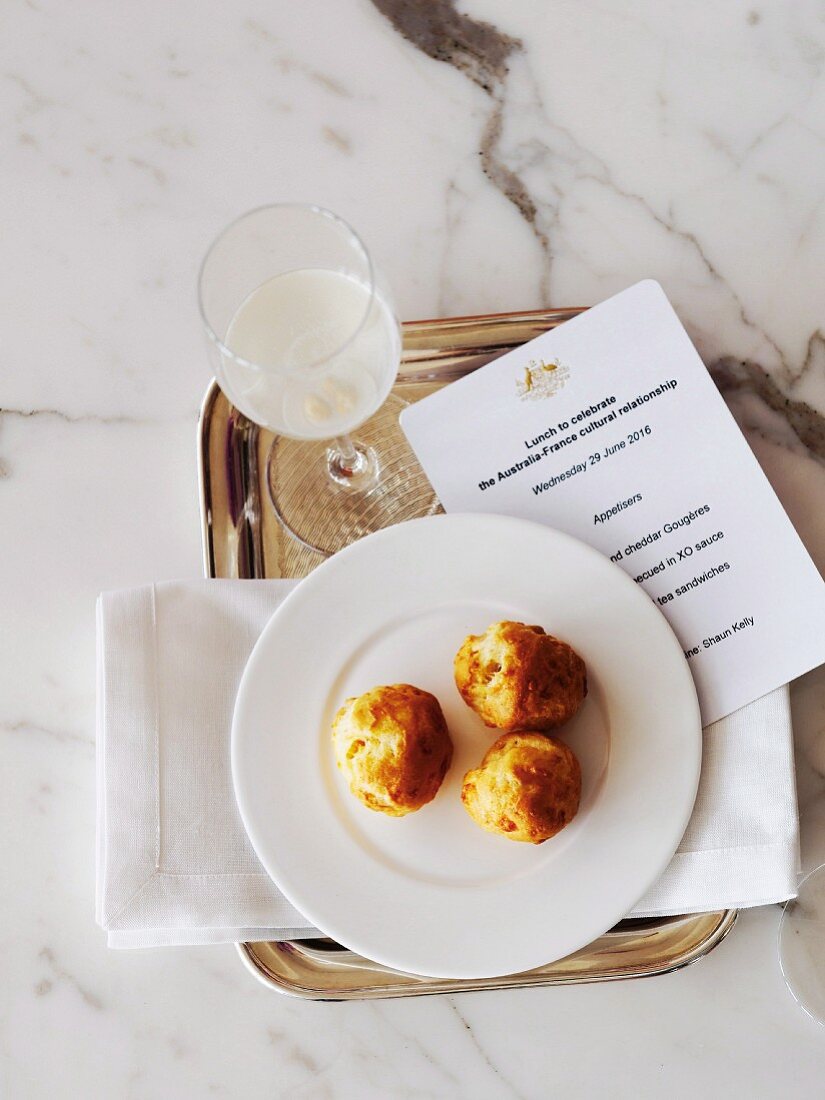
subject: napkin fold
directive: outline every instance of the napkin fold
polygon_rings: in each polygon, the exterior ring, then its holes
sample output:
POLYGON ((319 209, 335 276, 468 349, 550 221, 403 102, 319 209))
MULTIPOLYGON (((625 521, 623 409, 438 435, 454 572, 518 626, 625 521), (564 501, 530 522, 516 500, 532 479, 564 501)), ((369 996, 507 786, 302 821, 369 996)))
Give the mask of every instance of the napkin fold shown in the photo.
POLYGON ((278 891, 258 860, 247 837, 235 803, 230 764, 230 731, 235 695, 247 659, 267 620, 295 582, 218 580, 158 585, 101 594, 97 604, 97 922, 106 930, 110 947, 199 944, 319 935, 278 891))
MULTIPOLYGON (((113 948, 301 938, 321 935, 280 893, 255 856, 236 807, 230 768, 230 727, 236 691, 249 653, 268 619, 295 582, 213 580, 162 584, 100 595, 97 606, 97 791, 96 916, 113 948)), ((753 906, 785 900, 795 894, 798 868, 798 821, 788 689, 783 687, 705 729, 702 773, 696 807, 682 842, 666 872, 632 911, 635 917, 753 906)))

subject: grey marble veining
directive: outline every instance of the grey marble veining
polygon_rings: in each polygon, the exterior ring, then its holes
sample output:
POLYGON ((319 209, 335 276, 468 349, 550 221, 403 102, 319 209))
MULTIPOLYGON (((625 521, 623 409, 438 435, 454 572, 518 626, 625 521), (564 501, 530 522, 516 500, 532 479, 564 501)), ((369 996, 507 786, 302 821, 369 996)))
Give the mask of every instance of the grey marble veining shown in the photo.
MULTIPOLYGON (((665 212, 642 194, 624 189, 607 162, 583 146, 571 130, 554 122, 543 101, 538 83, 531 75, 528 107, 538 115, 536 131, 530 142, 529 157, 521 146, 508 153, 503 144, 506 113, 515 110, 508 88, 513 82, 510 69, 531 64, 525 43, 490 24, 457 11, 454 0, 437 0, 427 5, 410 4, 402 0, 373 0, 374 5, 403 37, 431 59, 451 65, 484 91, 490 100, 489 114, 479 136, 479 163, 486 178, 514 206, 538 240, 544 261, 539 283, 540 301, 549 305, 554 230, 558 228, 558 208, 567 190, 554 184, 560 141, 568 162, 573 162, 577 181, 588 180, 602 184, 634 206, 678 242, 687 246, 708 276, 730 300, 743 326, 756 332, 767 347, 774 374, 759 363, 723 355, 708 364, 722 391, 745 389, 754 393, 771 409, 782 413, 801 442, 822 459, 825 421, 822 414, 806 402, 788 397, 810 374, 821 376, 825 368, 825 338, 819 324, 809 335, 800 361, 788 356, 756 319, 705 249, 697 233, 679 224, 671 203, 665 212), (534 195, 521 173, 521 165, 541 166, 550 178, 542 180, 542 192, 534 195)), ((720 138, 709 138, 717 149, 731 157, 739 168, 757 145, 790 120, 787 113, 756 137, 738 158, 720 138)), ((749 27, 758 25, 762 17, 754 10, 745 16, 749 27)), ((811 42, 806 53, 814 60, 819 54, 811 42)), ((666 97, 661 92, 656 96, 661 108, 666 107, 666 97)))
MULTIPOLYGON (((346 1098, 590 1096, 786 1095, 819 1096, 824 1064, 822 1036, 785 995, 775 955, 776 908, 746 913, 726 943, 697 968, 649 982, 345 1006, 288 1002, 257 987, 228 948, 109 952, 93 922, 94 747, 94 599, 98 590, 200 574, 194 425, 209 375, 193 300, 196 269, 209 239, 242 210, 278 199, 317 200, 349 218, 369 244, 406 318, 593 303, 648 275, 662 282, 819 568, 825 571, 825 350, 822 279, 825 256, 825 15, 819 0, 679 4, 674 0, 539 4, 438 0, 213 4, 69 5, 53 0, 9 0, 0 47, 4 200, 4 324, 0 355, 0 519, 3 531, 0 646, 0 807, 6 863, 0 902, 0 1094, 16 1097, 294 1096, 346 1098)), ((793 687, 804 864, 825 860, 825 674, 819 669, 793 687)))

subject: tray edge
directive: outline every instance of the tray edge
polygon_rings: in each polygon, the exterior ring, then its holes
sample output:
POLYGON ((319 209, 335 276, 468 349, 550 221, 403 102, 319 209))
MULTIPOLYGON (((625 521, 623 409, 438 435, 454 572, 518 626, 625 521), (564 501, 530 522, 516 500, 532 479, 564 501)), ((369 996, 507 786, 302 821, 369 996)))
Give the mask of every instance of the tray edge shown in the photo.
MULTIPOLYGON (((715 928, 693 947, 664 966, 653 965, 650 970, 631 973, 554 976, 540 973, 515 975, 506 979, 496 979, 494 984, 483 980, 462 982, 460 987, 441 988, 445 981, 433 978, 427 985, 396 987, 391 985, 337 995, 291 983, 286 979, 280 981, 265 972, 254 953, 252 943, 236 943, 236 948, 245 967, 264 985, 286 995, 305 1000, 343 1001, 444 994, 488 989, 581 984, 655 976, 679 970, 703 958, 726 938, 738 918, 738 909, 724 909, 701 915, 719 917, 715 928)), ((209 429, 215 405, 221 394, 217 381, 213 379, 207 389, 200 408, 197 429, 197 462, 204 572, 209 579, 217 576, 212 507, 212 475, 209 462, 209 429)), ((585 306, 565 309, 524 311, 405 322, 405 332, 442 325, 498 323, 505 324, 510 321, 545 323, 553 319, 558 323, 579 313, 585 306)))

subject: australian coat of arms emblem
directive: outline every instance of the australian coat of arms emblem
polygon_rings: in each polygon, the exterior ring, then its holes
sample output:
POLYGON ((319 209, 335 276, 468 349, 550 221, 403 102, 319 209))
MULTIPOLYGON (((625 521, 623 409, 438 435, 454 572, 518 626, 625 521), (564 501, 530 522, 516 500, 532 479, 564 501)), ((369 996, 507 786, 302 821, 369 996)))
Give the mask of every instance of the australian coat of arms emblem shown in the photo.
POLYGON ((530 360, 516 381, 517 392, 521 400, 540 400, 551 397, 557 393, 565 384, 570 374, 569 368, 555 359, 549 363, 542 360, 530 360))

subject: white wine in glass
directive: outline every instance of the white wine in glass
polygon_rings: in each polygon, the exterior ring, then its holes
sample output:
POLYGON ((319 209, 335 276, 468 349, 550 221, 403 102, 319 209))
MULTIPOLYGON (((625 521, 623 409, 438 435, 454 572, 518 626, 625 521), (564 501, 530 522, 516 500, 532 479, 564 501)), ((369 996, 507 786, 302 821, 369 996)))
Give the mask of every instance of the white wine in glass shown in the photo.
POLYGON ((302 269, 275 276, 256 288, 241 304, 229 325, 226 341, 236 355, 223 364, 223 380, 229 397, 249 418, 293 439, 324 439, 348 433, 365 421, 385 400, 393 384, 400 356, 400 330, 388 304, 377 294, 351 276, 324 269, 302 269))
POLYGON ((267 465, 267 483, 275 513, 290 536, 326 555, 377 529, 438 508, 437 502, 397 423, 404 402, 391 394, 401 356, 401 336, 388 288, 377 273, 365 246, 347 223, 327 210, 311 205, 283 204, 259 208, 237 219, 215 241, 204 259, 199 280, 199 304, 215 373, 227 397, 249 420, 274 434, 267 465))

